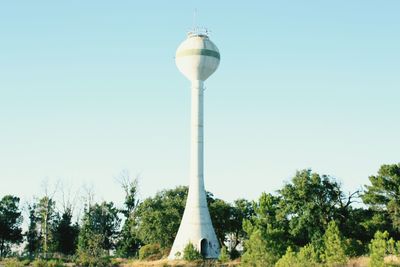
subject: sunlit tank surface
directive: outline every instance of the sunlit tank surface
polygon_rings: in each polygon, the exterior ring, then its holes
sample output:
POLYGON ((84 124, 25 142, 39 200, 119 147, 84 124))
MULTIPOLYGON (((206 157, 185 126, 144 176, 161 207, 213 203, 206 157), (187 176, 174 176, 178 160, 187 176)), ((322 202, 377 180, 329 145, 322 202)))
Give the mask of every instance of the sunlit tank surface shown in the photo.
POLYGON ((203 133, 204 124, 203 121, 203 100, 204 82, 209 76, 215 72, 218 67, 220 60, 220 54, 215 44, 211 42, 207 34, 189 33, 187 38, 178 48, 176 54, 176 64, 178 68, 191 82, 191 147, 190 180, 189 191, 185 209, 179 229, 168 259, 177 259, 182 258, 184 249, 190 242, 206 258, 218 258, 220 250, 220 246, 213 227, 207 205, 206 195, 204 187, 203 166, 203 152, 204 148, 203 133))

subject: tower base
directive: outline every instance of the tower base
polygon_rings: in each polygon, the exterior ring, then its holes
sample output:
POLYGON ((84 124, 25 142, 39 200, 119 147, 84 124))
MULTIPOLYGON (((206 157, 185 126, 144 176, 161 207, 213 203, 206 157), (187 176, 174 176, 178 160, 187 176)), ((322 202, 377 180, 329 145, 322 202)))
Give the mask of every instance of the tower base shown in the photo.
POLYGON ((183 256, 183 252, 186 246, 190 243, 192 243, 196 249, 200 252, 203 257, 209 259, 215 259, 219 257, 220 249, 220 245, 213 228, 205 197, 205 191, 203 197, 200 197, 205 200, 200 202, 206 203, 200 206, 196 205, 190 200, 193 194, 189 194, 184 213, 177 235, 175 239, 170 253, 168 259, 181 259, 183 256))

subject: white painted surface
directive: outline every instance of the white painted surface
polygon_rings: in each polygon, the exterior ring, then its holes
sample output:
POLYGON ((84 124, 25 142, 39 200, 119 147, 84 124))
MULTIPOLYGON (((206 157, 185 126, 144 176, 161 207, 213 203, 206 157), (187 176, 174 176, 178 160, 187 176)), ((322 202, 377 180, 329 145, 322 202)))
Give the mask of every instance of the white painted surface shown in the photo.
MULTIPOLYGON (((206 258, 218 258, 220 250, 220 246, 215 233, 211 220, 207 205, 206 195, 204 187, 203 163, 204 155, 204 146, 203 131, 204 127, 203 108, 203 104, 204 80, 208 78, 217 68, 219 64, 219 59, 215 57, 204 55, 184 55, 176 58, 176 63, 179 69, 192 83, 191 90, 191 157, 190 180, 189 191, 185 209, 179 229, 169 256, 169 260, 183 257, 183 251, 187 244, 192 243, 201 252, 201 240, 205 239, 207 243, 206 248, 202 253, 206 258)), ((192 51, 205 48, 219 53, 217 47, 206 37, 191 36, 178 47, 177 54, 186 50, 192 51)))

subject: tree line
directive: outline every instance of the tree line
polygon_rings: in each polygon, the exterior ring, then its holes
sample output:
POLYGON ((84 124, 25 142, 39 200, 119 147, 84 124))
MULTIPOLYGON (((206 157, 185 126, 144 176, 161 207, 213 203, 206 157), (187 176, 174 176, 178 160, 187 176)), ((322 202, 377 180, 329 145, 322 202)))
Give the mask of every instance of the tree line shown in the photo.
MULTIPOLYGON (((273 193, 262 193, 258 200, 254 201, 239 199, 231 203, 215 197, 212 193, 207 192, 207 199, 213 224, 222 249, 221 258, 225 260, 240 258, 243 265, 256 266, 301 266, 303 260, 310 266, 325 263, 339 264, 349 258, 364 255, 374 255, 382 250, 380 244, 385 243, 384 253, 400 251, 400 207, 400 164, 381 165, 376 175, 370 175, 368 184, 361 190, 345 193, 340 183, 334 178, 328 175, 321 175, 308 169, 298 171, 281 189, 273 193)), ((66 205, 60 210, 56 209, 56 201, 48 194, 27 205, 28 215, 28 228, 24 233, 21 226, 23 219, 20 200, 17 196, 7 195, 0 199, 0 257, 13 256, 12 247, 18 245, 24 249, 19 255, 32 259, 39 258, 66 257, 85 266, 106 266, 111 257, 150 259, 158 259, 167 255, 171 247, 178 229, 185 205, 188 188, 183 186, 161 191, 154 196, 141 200, 138 196, 138 181, 126 175, 121 180, 121 186, 124 193, 123 207, 118 207, 112 202, 104 201, 95 203, 90 195, 85 203, 82 216, 74 220, 72 205, 66 205)))

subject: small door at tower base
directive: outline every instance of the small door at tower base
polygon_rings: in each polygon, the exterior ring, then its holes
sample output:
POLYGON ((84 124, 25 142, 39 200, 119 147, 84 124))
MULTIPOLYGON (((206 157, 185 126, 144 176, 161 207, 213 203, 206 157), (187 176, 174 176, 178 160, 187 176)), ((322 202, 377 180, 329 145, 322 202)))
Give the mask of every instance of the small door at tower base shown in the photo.
POLYGON ((199 242, 198 248, 201 255, 205 258, 218 258, 219 252, 219 248, 217 245, 213 245, 211 241, 207 240, 206 238, 202 238, 199 242))
MULTIPOLYGON (((200 252, 203 257, 207 257, 209 255, 208 250, 209 245, 207 239, 204 238, 200 240, 200 252)), ((210 244, 211 246, 211 243, 210 244)))

